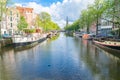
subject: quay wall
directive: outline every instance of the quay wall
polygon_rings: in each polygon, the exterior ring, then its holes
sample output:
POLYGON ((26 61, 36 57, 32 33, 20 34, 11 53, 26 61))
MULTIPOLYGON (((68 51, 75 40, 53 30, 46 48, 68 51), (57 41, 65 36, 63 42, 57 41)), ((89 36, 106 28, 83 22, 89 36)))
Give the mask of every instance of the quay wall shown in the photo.
POLYGON ((0 42, 0 48, 4 47, 9 46, 12 44, 12 39, 1 39, 0 42))

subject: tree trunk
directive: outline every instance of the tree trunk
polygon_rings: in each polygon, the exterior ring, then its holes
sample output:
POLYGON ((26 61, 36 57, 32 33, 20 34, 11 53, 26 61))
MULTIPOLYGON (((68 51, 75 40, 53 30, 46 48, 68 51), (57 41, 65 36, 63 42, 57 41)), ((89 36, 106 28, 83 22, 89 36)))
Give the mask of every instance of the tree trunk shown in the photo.
POLYGON ((89 25, 87 23, 87 32, 89 35, 89 25))
POLYGON ((0 39, 2 38, 1 34, 2 35, 1 33, 2 23, 2 16, 3 12, 2 7, 2 0, 0 3, 1 7, 0 5, 0 13, 1 11, 0 18, 0 39))
POLYGON ((1 29, 2 25, 2 21, 0 21, 0 40, 2 38, 1 29))
POLYGON ((98 35, 98 16, 97 14, 97 18, 96 27, 96 35, 98 35))

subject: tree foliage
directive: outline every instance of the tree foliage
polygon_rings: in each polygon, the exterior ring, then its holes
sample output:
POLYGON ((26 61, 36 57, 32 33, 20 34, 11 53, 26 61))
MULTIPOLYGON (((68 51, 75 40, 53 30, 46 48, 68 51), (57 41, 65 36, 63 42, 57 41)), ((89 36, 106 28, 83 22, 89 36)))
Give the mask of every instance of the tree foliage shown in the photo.
POLYGON ((89 28, 93 23, 97 23, 96 24, 97 29, 100 24, 99 20, 100 20, 104 19, 103 20, 113 23, 116 27, 116 25, 119 26, 120 26, 120 15, 119 17, 120 13, 120 0, 95 0, 94 4, 90 5, 88 5, 87 9, 83 10, 82 11, 80 15, 80 18, 77 20, 71 25, 70 25, 66 28, 64 29, 69 30, 74 30, 77 25, 78 25, 80 26, 76 28, 78 29, 85 28, 87 28, 87 32, 89 32, 89 28), (77 22, 78 22, 76 26, 75 23, 77 22))
POLYGON ((79 29, 79 20, 77 20, 71 25, 69 25, 64 28, 66 30, 70 30, 70 31, 74 30, 75 31, 79 29))
POLYGON ((0 0, 0 39, 1 37, 1 29, 2 25, 3 15, 5 15, 7 10, 7 6, 6 8, 7 4, 11 3, 10 2, 10 0, 0 0))
POLYGON ((19 30, 24 30, 22 29, 27 28, 28 24, 25 19, 24 16, 20 16, 20 21, 18 22, 18 26, 17 24, 19 30))
POLYGON ((6 7, 8 3, 9 5, 10 1, 11 0, 0 0, 0 23, 2 21, 3 15, 4 14, 6 14, 7 7, 6 7))
POLYGON ((43 26, 41 24, 42 22, 39 16, 37 14, 34 24, 34 26, 38 28, 38 27, 43 26))
POLYGON ((42 12, 38 15, 37 16, 35 20, 35 25, 33 26, 42 27, 44 31, 53 30, 59 30, 60 28, 57 24, 52 21, 51 18, 50 14, 49 14, 46 12, 42 12))
POLYGON ((50 21, 51 19, 50 13, 49 15, 47 12, 41 12, 40 15, 39 15, 42 21, 50 21))

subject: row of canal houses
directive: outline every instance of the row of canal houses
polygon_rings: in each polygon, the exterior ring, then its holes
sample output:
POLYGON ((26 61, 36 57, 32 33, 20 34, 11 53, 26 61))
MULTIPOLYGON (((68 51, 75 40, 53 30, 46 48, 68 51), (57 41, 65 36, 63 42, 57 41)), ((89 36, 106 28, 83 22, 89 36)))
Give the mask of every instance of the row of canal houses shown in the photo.
MULTIPOLYGON (((111 33, 111 31, 118 30, 118 25, 114 25, 114 24, 108 21, 104 20, 100 19, 102 20, 99 20, 98 31, 98 35, 105 36, 109 36, 111 33)), ((89 29, 89 32, 95 34, 96 34, 96 23, 93 23, 89 29)), ((86 32, 87 29, 85 28, 80 31, 82 31, 86 32)), ((116 33, 116 37, 118 35, 117 31, 116 33)))
MULTIPOLYGON (((100 21, 99 19, 98 31, 98 35, 104 36, 108 36, 111 32, 113 30, 117 29, 117 27, 114 27, 112 23, 101 19, 100 21)), ((94 33, 95 35, 96 33, 96 24, 94 22, 90 28, 90 32, 94 33)))
MULTIPOLYGON (((113 24, 109 22, 104 20, 100 20, 100 25, 98 27, 98 35, 104 36, 108 36, 111 32, 113 30, 118 29, 115 27, 113 27, 113 24)), ((94 24, 96 23, 92 24, 89 30, 89 32, 95 35, 96 33, 96 24, 94 24)), ((85 28, 80 31, 86 32, 87 29, 85 28)))
POLYGON ((33 8, 23 7, 18 6, 14 7, 11 7, 7 8, 7 10, 6 14, 3 15, 2 24, 1 31, 1 35, 5 34, 14 35, 12 34, 17 33, 18 30, 17 25, 20 19, 20 16, 24 16, 28 24, 28 28, 32 27, 33 23, 33 22, 35 19, 37 15, 37 13, 36 15, 33 11, 33 8))
MULTIPOLYGON (((89 32, 92 32, 96 34, 96 25, 98 25, 98 30, 98 34, 102 35, 107 36, 109 35, 111 31, 115 31, 119 29, 119 24, 115 24, 116 21, 118 21, 119 23, 120 19, 119 20, 120 12, 120 3, 119 5, 120 1, 120 0, 115 0, 115 4, 117 5, 114 6, 114 10, 113 11, 115 12, 111 12, 108 9, 108 13, 109 11, 111 13, 109 14, 105 14, 103 13, 99 19, 98 20, 98 24, 96 22, 92 24, 92 25, 89 30, 91 31, 89 32), (108 15, 109 15, 111 16, 109 17, 108 15)), ((117 37, 118 35, 117 31, 116 33, 115 33, 117 37)))

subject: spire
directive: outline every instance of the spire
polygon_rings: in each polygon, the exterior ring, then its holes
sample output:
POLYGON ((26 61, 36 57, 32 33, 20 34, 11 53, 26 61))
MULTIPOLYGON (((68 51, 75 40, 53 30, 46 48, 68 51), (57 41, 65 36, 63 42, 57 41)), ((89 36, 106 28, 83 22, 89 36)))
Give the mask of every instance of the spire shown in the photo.
POLYGON ((66 18, 66 28, 68 25, 68 15, 66 18))

